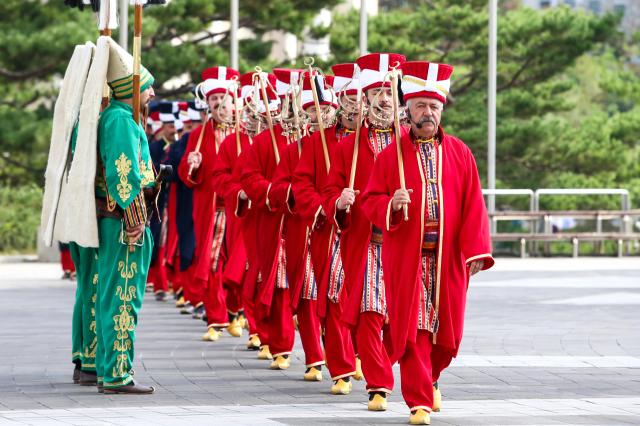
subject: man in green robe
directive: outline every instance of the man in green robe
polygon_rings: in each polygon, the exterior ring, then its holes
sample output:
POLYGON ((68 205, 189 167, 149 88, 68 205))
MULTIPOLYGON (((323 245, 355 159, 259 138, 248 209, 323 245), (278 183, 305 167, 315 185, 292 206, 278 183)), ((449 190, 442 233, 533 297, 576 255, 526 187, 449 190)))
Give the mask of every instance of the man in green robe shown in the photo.
MULTIPOLYGON (((112 91, 113 97, 109 105, 101 114, 98 125, 98 144, 99 160, 96 184, 96 203, 98 211, 99 246, 98 251, 98 283, 96 309, 98 348, 96 356, 98 389, 105 393, 129 393, 134 394, 153 393, 153 387, 144 386, 134 381, 132 374, 136 328, 144 294, 153 243, 151 233, 147 225, 154 199, 149 193, 153 191, 155 177, 144 127, 135 121, 133 115, 133 58, 113 41, 110 46, 107 81, 112 91)), ((140 77, 140 101, 142 110, 154 95, 152 86, 154 79, 143 66, 140 77)))

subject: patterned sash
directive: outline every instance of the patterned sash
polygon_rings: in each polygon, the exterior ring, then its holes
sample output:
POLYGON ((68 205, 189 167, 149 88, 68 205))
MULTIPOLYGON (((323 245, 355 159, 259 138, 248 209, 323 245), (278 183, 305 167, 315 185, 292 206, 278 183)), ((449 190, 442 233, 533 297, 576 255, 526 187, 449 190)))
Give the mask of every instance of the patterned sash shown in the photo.
POLYGON ((303 285, 302 289, 301 298, 307 300, 317 300, 317 285, 312 265, 310 251, 307 251, 305 258, 304 266, 303 285))
POLYGON ((435 334, 438 329, 438 314, 435 310, 433 303, 433 299, 435 296, 436 270, 436 253, 432 252, 421 257, 421 288, 418 321, 418 329, 423 330, 427 330, 435 334))
POLYGON ((211 265, 212 271, 216 272, 218 270, 218 266, 220 262, 220 258, 224 248, 225 244, 224 238, 225 236, 226 222, 226 216, 224 210, 216 210, 215 214, 214 223, 214 232, 212 244, 211 261, 211 265))
POLYGON ((338 303, 340 295, 344 282, 344 271, 340 251, 340 234, 336 234, 333 243, 331 246, 330 259, 330 271, 328 293, 327 295, 330 301, 334 303, 338 303))
POLYGON ((360 308, 360 312, 375 312, 386 315, 386 301, 384 280, 383 275, 381 254, 382 250, 382 245, 372 241, 368 246, 362 298, 360 308))
POLYGON ((276 279, 275 285, 277 289, 285 289, 289 287, 288 282, 286 270, 286 261, 285 246, 285 242, 284 238, 280 238, 280 243, 278 249, 278 258, 277 262, 276 279))

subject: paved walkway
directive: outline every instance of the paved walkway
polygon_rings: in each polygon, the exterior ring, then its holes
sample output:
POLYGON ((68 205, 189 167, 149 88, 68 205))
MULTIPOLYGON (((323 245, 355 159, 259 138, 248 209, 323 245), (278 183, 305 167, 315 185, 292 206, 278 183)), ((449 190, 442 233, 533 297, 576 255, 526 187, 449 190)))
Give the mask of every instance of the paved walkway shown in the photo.
MULTIPOLYGON (((303 383, 303 356, 297 343, 292 368, 285 372, 271 372, 266 361, 255 360, 255 352, 245 351, 246 334, 242 339, 225 336, 214 344, 199 341, 205 324, 178 314, 171 303, 159 303, 149 297, 142 308, 137 345, 136 378, 157 388, 156 394, 148 396, 99 395, 94 388, 71 385, 70 330, 74 283, 59 280, 58 266, 49 264, 0 262, 0 412, 0 424, 150 425, 275 424, 307 425, 334 424, 407 424, 408 414, 398 389, 391 397, 387 413, 368 413, 363 383, 356 383, 350 396, 332 396, 328 393, 330 382, 303 383)), ((640 258, 499 260, 496 268, 473 279, 470 287, 466 326, 461 353, 441 379, 443 411, 432 416, 432 425, 640 424, 640 258)))

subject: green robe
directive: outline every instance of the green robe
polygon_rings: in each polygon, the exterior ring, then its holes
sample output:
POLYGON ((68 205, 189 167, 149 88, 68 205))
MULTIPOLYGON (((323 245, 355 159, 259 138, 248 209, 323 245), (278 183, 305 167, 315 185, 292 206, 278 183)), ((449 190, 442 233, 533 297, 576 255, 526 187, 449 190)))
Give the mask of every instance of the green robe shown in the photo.
MULTIPOLYGON (((134 356, 135 332, 145 289, 153 242, 149 228, 145 227, 141 245, 129 245, 121 241, 125 226, 122 220, 111 218, 100 218, 99 224, 98 272, 99 276, 96 312, 98 339, 97 366, 98 381, 108 388, 128 385, 133 379, 131 373, 134 356)), ((141 198, 141 188, 154 186, 154 173, 144 128, 134 122, 131 106, 114 99, 101 115, 98 128, 98 140, 100 159, 104 170, 98 179, 96 190, 99 197, 107 192, 118 208, 126 213, 135 212, 132 216, 139 217, 140 210, 144 208, 144 202, 141 198)))

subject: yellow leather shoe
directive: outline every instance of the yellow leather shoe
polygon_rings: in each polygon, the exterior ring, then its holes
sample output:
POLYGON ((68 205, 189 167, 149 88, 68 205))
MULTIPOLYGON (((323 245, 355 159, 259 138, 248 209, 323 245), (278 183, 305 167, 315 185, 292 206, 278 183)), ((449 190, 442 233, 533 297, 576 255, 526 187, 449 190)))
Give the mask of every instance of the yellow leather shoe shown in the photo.
POLYGON ((261 345, 260 339, 259 339, 258 335, 253 335, 249 336, 249 340, 247 344, 247 349, 252 350, 259 350, 261 345))
POLYGON ((234 337, 241 337, 242 335, 242 328, 239 323, 238 319, 237 318, 232 320, 230 324, 227 326, 227 330, 230 335, 234 337))
POLYGON ((386 411, 387 409, 387 401, 386 397, 377 393, 373 396, 373 398, 369 400, 368 405, 368 410, 373 411, 386 411))
POLYGON ((202 340, 205 341, 217 341, 220 337, 221 333, 214 328, 212 327, 208 328, 207 332, 202 336, 202 340))
POLYGON ((430 425, 430 415, 426 410, 422 409, 418 409, 413 414, 412 412, 410 416, 409 423, 412 425, 430 425))
POLYGON ((310 367, 304 374, 304 380, 307 381, 313 382, 314 381, 322 381, 323 376, 322 375, 322 371, 316 367, 314 366, 315 367, 310 367))
POLYGON ((439 412, 441 407, 441 401, 442 399, 441 392, 437 384, 437 382, 433 387, 433 404, 432 411, 435 412, 439 412))
POLYGON ((343 379, 337 379, 339 380, 335 381, 331 388, 331 393, 334 395, 347 395, 351 392, 352 388, 352 384, 351 381, 346 381, 343 379))
POLYGON ((285 370, 289 368, 290 366, 290 362, 289 358, 281 355, 280 355, 275 358, 270 365, 270 369, 275 370, 285 370))
POLYGON ((185 300, 183 296, 180 296, 180 297, 175 303, 176 308, 180 308, 184 307, 185 303, 185 300))
POLYGON ((257 358, 263 360, 272 360, 273 358, 270 352, 269 347, 268 345, 263 345, 260 349, 257 358))
POLYGON ((238 322, 241 328, 244 329, 249 329, 248 322, 246 318, 243 314, 239 314, 238 318, 238 322))
POLYGON ((364 378, 361 365, 361 361, 357 356, 356 358, 356 372, 353 377, 355 380, 359 381, 364 379, 364 378))

